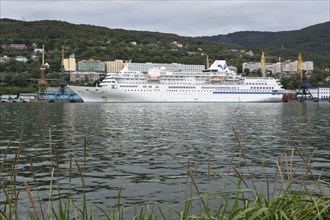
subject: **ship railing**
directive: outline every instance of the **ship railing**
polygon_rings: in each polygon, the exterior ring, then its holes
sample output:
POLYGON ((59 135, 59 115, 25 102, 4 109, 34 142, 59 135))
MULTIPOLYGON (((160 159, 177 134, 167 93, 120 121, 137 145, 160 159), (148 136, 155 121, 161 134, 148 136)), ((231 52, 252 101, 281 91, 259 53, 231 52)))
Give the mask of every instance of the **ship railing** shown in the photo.
POLYGON ((266 80, 270 80, 274 78, 272 77, 247 77, 245 78, 252 79, 258 79, 261 80, 259 79, 266 80))
POLYGON ((209 73, 193 72, 171 72, 171 74, 167 74, 165 73, 160 75, 163 76, 210 76, 210 74, 209 73))

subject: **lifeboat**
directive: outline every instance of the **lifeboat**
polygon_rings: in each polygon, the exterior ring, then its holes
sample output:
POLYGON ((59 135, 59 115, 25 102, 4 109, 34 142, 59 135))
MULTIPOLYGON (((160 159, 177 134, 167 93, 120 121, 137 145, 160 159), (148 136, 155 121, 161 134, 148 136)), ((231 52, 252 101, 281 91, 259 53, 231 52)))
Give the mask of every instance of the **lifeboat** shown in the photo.
POLYGON ((211 76, 209 80, 210 82, 214 82, 214 83, 216 82, 220 82, 224 79, 222 77, 218 76, 211 76))
POLYGON ((160 80, 160 76, 158 75, 156 76, 152 75, 148 75, 147 78, 149 80, 160 80))
POLYGON ((160 80, 160 69, 158 68, 153 68, 148 70, 147 79, 150 80, 160 80))

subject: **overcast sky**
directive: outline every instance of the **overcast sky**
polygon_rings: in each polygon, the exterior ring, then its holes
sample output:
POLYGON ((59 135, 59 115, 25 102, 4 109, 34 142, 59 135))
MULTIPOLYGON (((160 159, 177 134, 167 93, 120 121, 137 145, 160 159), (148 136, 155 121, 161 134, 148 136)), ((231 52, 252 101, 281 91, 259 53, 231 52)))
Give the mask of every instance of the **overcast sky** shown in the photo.
POLYGON ((208 36, 222 34, 226 34, 239 31, 278 31, 297 30, 312 25, 325 22, 330 20, 330 0, 311 0, 307 1, 291 0, 275 0, 271 1, 263 0, 213 0, 205 1, 197 0, 193 1, 187 0, 143 0, 118 1, 112 0, 91 0, 87 1, 71 0, 22 0, 0 0, 0 14, 1 18, 9 18, 28 21, 43 20, 61 20, 76 24, 86 24, 131 30, 153 31, 165 33, 172 33, 184 36, 208 36))

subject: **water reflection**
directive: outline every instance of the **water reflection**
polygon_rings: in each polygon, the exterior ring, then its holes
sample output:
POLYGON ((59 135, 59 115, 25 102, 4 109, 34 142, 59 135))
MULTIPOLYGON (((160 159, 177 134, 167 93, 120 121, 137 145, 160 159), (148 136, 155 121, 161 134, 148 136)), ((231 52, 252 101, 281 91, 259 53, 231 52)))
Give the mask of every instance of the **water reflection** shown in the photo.
MULTIPOLYGON (((257 177, 266 172, 270 177, 275 175, 276 161, 287 149, 292 149, 296 143, 308 159, 317 147, 312 166, 321 173, 324 169, 325 178, 329 181, 329 175, 330 108, 328 103, 301 103, 223 104, 219 103, 201 104, 119 104, 57 103, 7 103, 0 105, 1 115, 0 150, 4 151, 11 140, 11 149, 17 148, 19 144, 19 133, 24 130, 23 148, 20 163, 21 169, 20 176, 31 181, 31 171, 29 160, 32 159, 37 175, 39 190, 46 192, 42 196, 46 198, 50 180, 50 165, 57 164, 53 149, 58 148, 60 168, 63 175, 59 180, 64 193, 69 187, 69 162, 71 158, 79 164, 86 176, 87 197, 91 202, 99 204, 109 204, 109 200, 117 197, 117 187, 123 187, 123 203, 135 204, 145 200, 153 200, 175 202, 185 200, 187 189, 186 169, 190 158, 192 170, 198 164, 197 180, 202 190, 217 190, 225 185, 222 174, 227 172, 234 152, 238 153, 238 145, 233 130, 236 130, 244 147, 244 151, 251 170, 257 177), (84 163, 84 144, 85 136, 87 141, 86 165, 84 163), (208 162, 212 168, 210 184, 208 173, 208 162)), ((74 168, 71 183, 71 191, 82 192, 82 185, 78 170, 74 168)), ((234 159, 242 172, 247 171, 245 166, 234 159)), ((15 151, 11 150, 9 156, 9 160, 14 158, 15 151)), ((0 178, 5 179, 5 173, 0 178)))

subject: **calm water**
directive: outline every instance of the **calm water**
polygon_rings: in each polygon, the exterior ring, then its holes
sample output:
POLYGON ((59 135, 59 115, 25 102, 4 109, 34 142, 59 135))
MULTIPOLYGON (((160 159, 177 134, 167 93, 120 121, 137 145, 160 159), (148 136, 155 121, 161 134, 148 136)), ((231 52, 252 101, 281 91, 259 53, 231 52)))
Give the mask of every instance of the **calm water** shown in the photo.
MULTIPOLYGON (((29 160, 32 160, 37 176, 38 189, 42 198, 46 201, 49 195, 50 173, 50 165, 56 165, 55 148, 58 148, 61 177, 59 177, 61 193, 70 191, 79 195, 83 189, 75 162, 71 182, 69 185, 69 162, 71 157, 78 162, 86 177, 87 198, 89 203, 106 206, 116 205, 117 188, 122 187, 122 203, 126 206, 131 206, 148 201, 176 202, 184 200, 188 191, 186 175, 189 159, 192 170, 197 166, 196 179, 202 191, 214 191, 232 187, 229 181, 224 181, 223 173, 231 175, 233 171, 227 172, 234 151, 236 156, 233 161, 242 173, 248 173, 247 165, 241 166, 237 158, 239 148, 233 130, 235 128, 243 145, 250 171, 254 174, 256 179, 261 178, 266 174, 271 178, 275 177, 276 161, 288 148, 288 153, 297 144, 308 160, 316 147, 312 165, 315 175, 323 174, 323 179, 330 181, 330 143, 330 103, 285 103, 223 104, 219 103, 203 104, 99 104, 77 103, 0 103, 1 119, 0 142, 1 162, 8 144, 10 146, 7 158, 7 163, 0 177, 3 182, 9 179, 7 174, 19 144, 20 134, 23 130, 23 138, 18 177, 18 182, 22 186, 25 179, 34 187, 29 160), (86 164, 84 166, 84 140, 86 136, 87 150, 86 164), (50 137, 51 133, 52 156, 50 154, 50 137), (212 169, 208 176, 208 163, 212 169)), ((22 191, 22 204, 30 204, 22 191)), ((4 194, 0 189, 0 201, 3 202, 4 194)), ((300 162, 299 156, 294 159, 300 162)))

